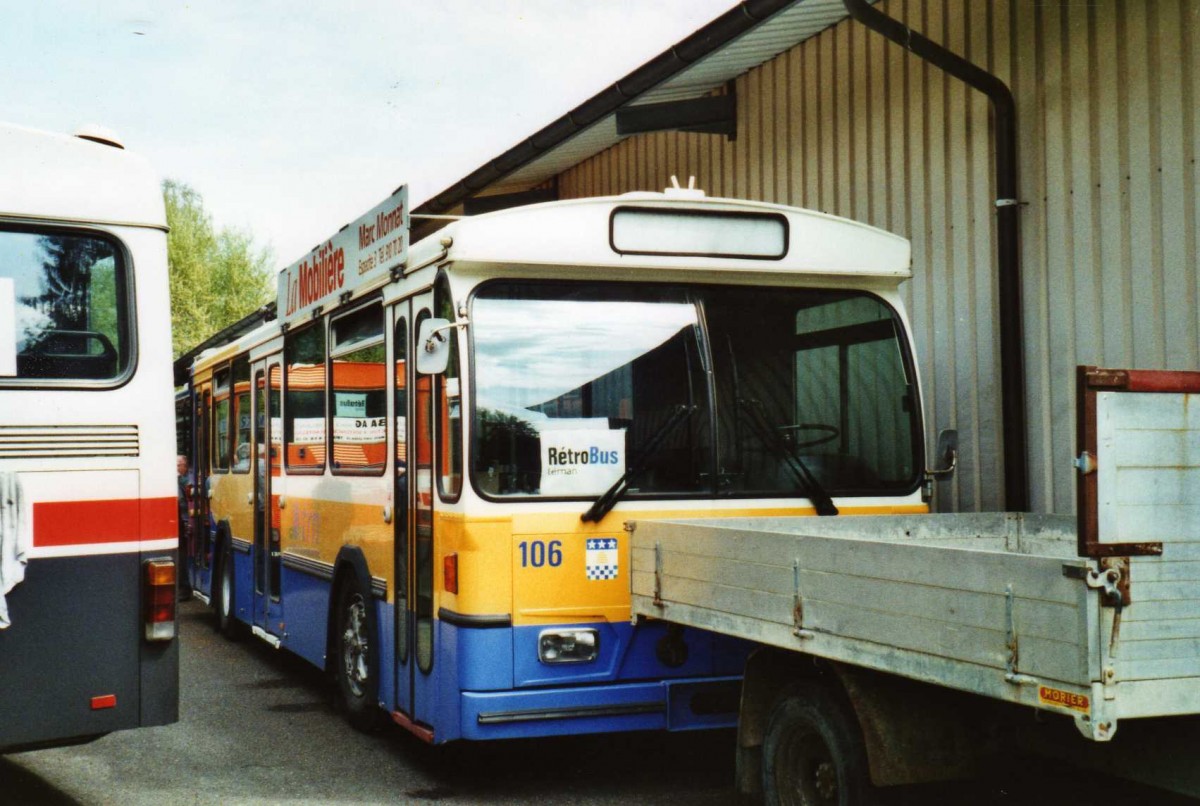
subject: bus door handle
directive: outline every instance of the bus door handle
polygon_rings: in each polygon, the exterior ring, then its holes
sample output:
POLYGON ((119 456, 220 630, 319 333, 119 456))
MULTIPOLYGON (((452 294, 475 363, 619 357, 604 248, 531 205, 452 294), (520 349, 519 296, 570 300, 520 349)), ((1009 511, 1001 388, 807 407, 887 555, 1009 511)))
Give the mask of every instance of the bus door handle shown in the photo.
POLYGON ((392 507, 384 504, 383 508, 383 520, 385 524, 390 524, 392 521, 392 507))
POLYGON ((252 505, 253 503, 253 493, 248 491, 247 496, 247 505, 252 505))

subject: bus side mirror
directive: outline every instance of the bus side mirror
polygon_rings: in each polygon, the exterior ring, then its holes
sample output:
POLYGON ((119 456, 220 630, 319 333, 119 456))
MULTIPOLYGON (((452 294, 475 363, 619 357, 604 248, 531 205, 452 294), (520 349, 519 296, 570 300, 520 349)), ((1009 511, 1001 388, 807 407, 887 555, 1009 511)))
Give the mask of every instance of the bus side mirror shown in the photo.
POLYGON ((944 429, 939 433, 934 456, 938 466, 926 469, 926 476, 933 478, 942 478, 951 475, 956 469, 958 448, 957 431, 953 429, 944 429))
POLYGON ((417 344, 417 372, 424 375, 438 375, 444 372, 448 364, 450 352, 450 341, 456 326, 445 319, 426 319, 420 326, 417 344))
POLYGON ((939 434, 933 458, 935 467, 925 469, 923 482, 922 497, 924 501, 930 502, 933 497, 935 479, 941 479, 946 478, 953 474, 957 463, 957 431, 953 429, 944 429, 939 434))

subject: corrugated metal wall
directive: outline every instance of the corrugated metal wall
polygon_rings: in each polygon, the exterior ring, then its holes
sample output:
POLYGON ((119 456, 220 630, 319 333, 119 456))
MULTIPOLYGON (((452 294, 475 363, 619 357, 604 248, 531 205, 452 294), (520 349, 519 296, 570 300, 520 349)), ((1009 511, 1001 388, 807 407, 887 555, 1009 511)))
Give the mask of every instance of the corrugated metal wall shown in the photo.
MULTIPOLYGON (((1198 0, 1055 2, 1051 0, 887 0, 878 7, 1007 80, 1018 103, 1022 248, 1029 416, 1031 499, 1034 511, 1073 511, 1073 369, 1076 364, 1200 369, 1200 312, 1197 307, 1198 168, 1200 79, 1196 70, 1200 7, 1198 0)), ((711 195, 761 199, 808 207, 869 222, 913 239, 915 276, 904 288, 917 339, 930 432, 952 425, 960 430, 962 457, 954 488, 941 493, 941 509, 990 510, 1003 507, 990 109, 981 95, 849 19, 738 79, 738 138, 732 143, 719 136, 666 133, 633 137, 558 177, 563 198, 663 188, 671 175, 692 176, 711 195)))

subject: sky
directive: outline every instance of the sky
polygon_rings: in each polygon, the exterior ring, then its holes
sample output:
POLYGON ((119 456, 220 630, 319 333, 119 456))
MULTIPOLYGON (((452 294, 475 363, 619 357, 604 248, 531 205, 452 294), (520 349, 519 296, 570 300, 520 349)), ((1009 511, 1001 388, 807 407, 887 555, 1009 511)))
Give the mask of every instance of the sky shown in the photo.
POLYGON ((216 226, 248 230, 258 245, 272 248, 277 269, 287 265, 407 182, 413 207, 429 198, 736 5, 736 0, 405 0, 285 2, 245 0, 111 0, 103 1, 0 0, 0 121, 69 134, 84 124, 99 124, 117 133, 129 149, 146 156, 163 176, 186 183, 199 192, 216 226))

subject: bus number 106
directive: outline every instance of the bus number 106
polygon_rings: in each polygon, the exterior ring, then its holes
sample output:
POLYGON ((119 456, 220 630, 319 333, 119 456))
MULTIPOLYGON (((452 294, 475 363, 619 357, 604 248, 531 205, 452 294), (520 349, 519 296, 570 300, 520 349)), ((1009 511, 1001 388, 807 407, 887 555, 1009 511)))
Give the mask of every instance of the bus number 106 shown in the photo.
POLYGON ((542 541, 522 542, 519 545, 521 556, 521 566, 538 568, 548 565, 555 568, 562 564, 562 540, 552 540, 547 543, 542 541))

